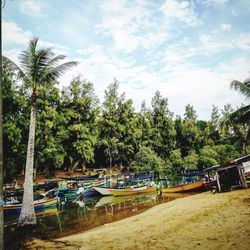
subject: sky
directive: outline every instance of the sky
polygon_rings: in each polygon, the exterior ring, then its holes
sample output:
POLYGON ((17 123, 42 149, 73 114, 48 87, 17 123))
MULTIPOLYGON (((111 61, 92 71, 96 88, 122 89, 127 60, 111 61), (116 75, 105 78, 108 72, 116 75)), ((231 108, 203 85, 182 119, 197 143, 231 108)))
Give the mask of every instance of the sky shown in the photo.
POLYGON ((3 54, 18 63, 18 54, 27 48, 29 40, 38 36, 40 47, 51 47, 55 53, 67 55, 67 60, 77 60, 80 64, 68 72, 60 79, 60 87, 69 85, 72 79, 80 74, 86 79, 94 84, 95 91, 102 102, 104 98, 104 91, 115 78, 119 81, 119 93, 125 92, 126 98, 132 98, 136 110, 140 110, 141 103, 144 99, 149 108, 155 92, 159 90, 162 96, 168 98, 169 108, 176 115, 183 115, 187 104, 193 105, 200 119, 209 120, 213 104, 222 109, 224 105, 230 103, 234 109, 247 102, 242 96, 230 88, 230 82, 235 79, 243 81, 250 76, 250 0, 192 0, 188 1, 172 0, 11 0, 7 0, 3 9, 2 26, 3 54))

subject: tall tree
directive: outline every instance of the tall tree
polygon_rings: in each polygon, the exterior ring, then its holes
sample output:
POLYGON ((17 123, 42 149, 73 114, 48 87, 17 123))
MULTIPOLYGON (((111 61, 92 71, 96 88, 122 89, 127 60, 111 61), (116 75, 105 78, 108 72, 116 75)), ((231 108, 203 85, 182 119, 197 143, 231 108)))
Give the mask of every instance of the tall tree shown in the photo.
POLYGON ((220 121, 220 135, 221 143, 226 144, 230 144, 233 134, 233 130, 232 130, 230 122, 228 122, 229 120, 230 115, 234 110, 231 105, 232 104, 227 104, 225 105, 224 106, 222 110, 221 108, 221 113, 222 115, 220 121))
POLYGON ((36 131, 36 136, 35 151, 36 159, 34 163, 34 171, 39 167, 40 170, 45 170, 46 176, 49 176, 51 171, 55 168, 58 168, 62 166, 64 162, 64 158, 66 154, 63 145, 62 135, 66 129, 65 130, 65 126, 60 126, 64 122, 64 118, 60 109, 61 104, 60 99, 60 94, 59 89, 52 85, 54 84, 50 84, 47 86, 42 86, 37 93, 37 108, 36 131))
POLYGON ((199 130, 196 123, 197 122, 196 120, 197 116, 196 113, 191 105, 187 105, 185 108, 186 111, 184 115, 185 118, 182 125, 181 129, 182 133, 182 137, 181 146, 182 156, 186 157, 191 151, 196 150, 199 140, 199 130))
POLYGON ((119 156, 118 146, 120 135, 120 131, 118 110, 119 104, 124 97, 124 95, 120 96, 118 92, 119 82, 114 78, 114 82, 109 85, 105 92, 105 97, 102 108, 102 114, 99 121, 98 120, 99 128, 98 151, 102 154, 103 151, 106 159, 106 163, 111 164, 119 162, 118 156, 119 156))
POLYGON ((93 84, 85 80, 82 80, 80 76, 74 79, 70 84, 69 88, 63 90, 62 97, 62 111, 66 120, 65 125, 66 129, 65 137, 63 141, 64 148, 66 153, 65 159, 65 163, 73 170, 78 167, 85 166, 90 163, 94 162, 94 150, 97 138, 98 133, 97 126, 97 118, 99 111, 98 103, 98 99, 94 93, 93 84))
POLYGON ((210 136, 209 137, 213 140, 215 144, 218 144, 220 139, 220 117, 219 110, 217 106, 213 105, 212 108, 211 117, 209 123, 210 136))
POLYGON ((15 74, 11 71, 3 64, 2 80, 3 84, 3 145, 4 149, 3 152, 3 156, 5 160, 4 169, 4 176, 5 180, 10 180, 19 173, 20 173, 24 166, 25 162, 25 156, 27 147, 27 143, 23 138, 27 138, 28 132, 28 117, 29 112, 28 107, 27 93, 15 80, 15 74))
POLYGON ((31 103, 30 120, 28 142, 26 163, 25 170, 25 177, 24 188, 23 203, 21 213, 19 219, 19 224, 22 225, 36 224, 36 219, 33 202, 33 173, 34 157, 35 135, 36 113, 36 101, 37 91, 39 87, 47 84, 51 84, 55 83, 59 76, 66 72, 68 69, 77 64, 76 62, 68 62, 61 64, 58 63, 66 57, 62 55, 55 56, 51 49, 45 48, 40 49, 37 47, 38 37, 30 41, 29 46, 27 50, 22 52, 20 56, 20 67, 12 61, 6 57, 2 57, 9 65, 9 66, 17 71, 19 77, 27 87, 31 89, 31 103))
POLYGON ((119 157, 119 161, 120 165, 124 165, 122 164, 128 165, 129 161, 133 158, 137 148, 138 148, 138 143, 140 135, 140 130, 137 125, 138 125, 138 118, 135 113, 133 105, 133 101, 131 99, 127 100, 125 100, 121 98, 118 104, 118 116, 119 142, 118 147, 119 157))
POLYGON ((152 121, 153 122, 151 111, 146 107, 146 103, 144 100, 141 105, 141 109, 139 113, 138 114, 138 122, 137 126, 139 134, 138 143, 138 147, 136 148, 136 152, 138 151, 141 146, 147 147, 151 147, 153 143, 152 133, 153 127, 152 121))
MULTIPOLYGON (((250 139, 250 104, 247 105, 242 107, 238 109, 230 114, 229 118, 233 123, 238 124, 246 124, 248 128, 247 127, 246 139, 250 139)), ((238 92, 244 96, 249 103, 250 99, 250 78, 249 78, 242 82, 235 80, 231 82, 230 87, 238 92)))
POLYGON ((195 111, 193 106, 189 104, 187 105, 186 105, 185 109, 184 120, 196 120, 198 116, 197 115, 196 111, 195 111))
POLYGON ((172 151, 175 147, 176 142, 175 139, 176 133, 173 120, 173 113, 169 111, 168 104, 168 99, 161 96, 160 92, 158 91, 157 91, 152 99, 152 108, 153 130, 153 136, 154 140, 153 147, 154 151, 163 159, 166 160, 170 155, 171 149, 172 151))

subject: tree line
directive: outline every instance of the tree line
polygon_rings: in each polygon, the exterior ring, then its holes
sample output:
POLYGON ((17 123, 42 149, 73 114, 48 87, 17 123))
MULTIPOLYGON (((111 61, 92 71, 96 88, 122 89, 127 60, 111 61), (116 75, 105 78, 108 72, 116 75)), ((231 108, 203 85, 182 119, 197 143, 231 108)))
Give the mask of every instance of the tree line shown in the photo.
MULTIPOLYGON (((186 168, 202 168, 225 162, 242 154, 242 148, 239 142, 244 139, 248 128, 248 123, 237 124, 229 122, 230 115, 236 111, 227 103, 221 111, 217 106, 212 106, 209 120, 199 120, 197 113, 191 104, 185 105, 185 113, 181 116, 170 111, 167 98, 157 91, 151 100, 143 101, 140 110, 136 111, 132 101, 123 94, 119 94, 119 83, 116 79, 106 88, 103 103, 100 102, 94 90, 93 83, 79 76, 71 81, 67 87, 59 88, 56 78, 36 88, 36 128, 35 135, 34 168, 40 171, 44 171, 49 175, 53 170, 60 169, 74 170, 80 167, 111 167, 115 165, 122 165, 125 169, 138 172, 143 171, 155 171, 161 174, 170 175, 176 175, 186 168)), ((18 80, 18 72, 4 60, 3 69, 3 131, 4 153, 4 176, 6 181, 14 177, 25 168, 30 119, 30 112, 32 104, 32 94, 26 83, 18 80)))

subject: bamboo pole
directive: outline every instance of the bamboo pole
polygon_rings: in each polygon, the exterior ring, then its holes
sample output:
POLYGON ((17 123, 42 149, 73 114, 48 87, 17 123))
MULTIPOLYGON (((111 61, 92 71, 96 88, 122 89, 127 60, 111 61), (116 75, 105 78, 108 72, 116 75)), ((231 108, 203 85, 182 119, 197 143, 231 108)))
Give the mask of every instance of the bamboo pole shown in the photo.
POLYGON ((216 171, 216 179, 218 187, 218 191, 221 192, 221 187, 219 179, 220 177, 217 170, 216 171))

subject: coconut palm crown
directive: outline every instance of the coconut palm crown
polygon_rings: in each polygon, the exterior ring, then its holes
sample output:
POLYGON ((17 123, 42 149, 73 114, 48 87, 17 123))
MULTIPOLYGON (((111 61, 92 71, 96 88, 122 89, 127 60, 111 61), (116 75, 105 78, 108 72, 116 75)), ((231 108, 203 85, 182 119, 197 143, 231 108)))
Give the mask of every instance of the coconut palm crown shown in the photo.
POLYGON ((64 74, 69 69, 77 64, 77 62, 67 62, 60 64, 59 63, 66 58, 64 55, 55 55, 50 48, 37 48, 38 38, 36 38, 30 41, 28 49, 24 51, 20 54, 20 66, 19 66, 3 55, 3 61, 8 68, 16 71, 18 77, 25 85, 31 89, 32 95, 29 131, 26 163, 25 170, 25 175, 24 190, 22 210, 19 219, 20 226, 32 224, 36 224, 36 219, 33 202, 33 174, 34 156, 35 134, 36 112, 36 94, 39 87, 49 84, 55 84, 58 77, 64 74))
MULTIPOLYGON (((236 124, 246 124, 248 127, 248 131, 246 137, 246 139, 250 139, 250 104, 247 105, 242 107, 233 112, 229 117, 230 121, 236 124)), ((249 104, 250 100, 250 78, 249 78, 242 82, 235 80, 231 82, 230 87, 245 96, 245 97, 249 104)))

